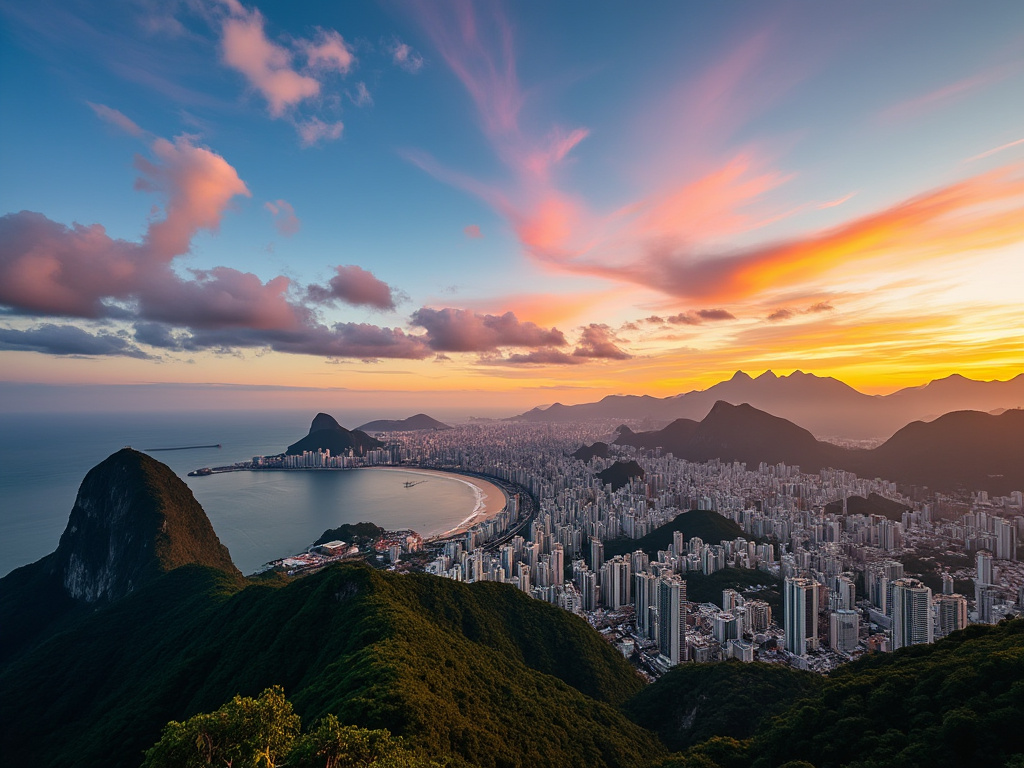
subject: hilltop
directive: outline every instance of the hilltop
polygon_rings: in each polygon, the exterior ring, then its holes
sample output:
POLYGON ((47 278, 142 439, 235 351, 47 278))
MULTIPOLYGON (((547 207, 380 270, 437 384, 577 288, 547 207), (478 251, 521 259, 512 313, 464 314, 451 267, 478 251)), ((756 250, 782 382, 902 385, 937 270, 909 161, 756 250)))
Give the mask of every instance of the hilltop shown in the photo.
POLYGON ((369 422, 356 429, 365 433, 378 432, 396 432, 452 429, 452 427, 425 414, 421 413, 401 420, 377 420, 369 422))
POLYGON ((286 455, 300 455, 305 451, 318 451, 329 450, 332 455, 342 455, 350 450, 357 455, 364 455, 368 450, 383 447, 383 443, 359 430, 350 431, 341 426, 334 418, 325 413, 318 413, 313 419, 307 436, 289 446, 286 451, 286 455))
POLYGON ((91 607, 119 600, 174 569, 190 564, 204 565, 238 580, 241 576, 190 489, 167 466, 145 454, 125 448, 112 455, 88 472, 82 483, 56 551, 33 564, 17 569, 0 581, 0 660, 46 632, 65 614, 88 611, 91 607))

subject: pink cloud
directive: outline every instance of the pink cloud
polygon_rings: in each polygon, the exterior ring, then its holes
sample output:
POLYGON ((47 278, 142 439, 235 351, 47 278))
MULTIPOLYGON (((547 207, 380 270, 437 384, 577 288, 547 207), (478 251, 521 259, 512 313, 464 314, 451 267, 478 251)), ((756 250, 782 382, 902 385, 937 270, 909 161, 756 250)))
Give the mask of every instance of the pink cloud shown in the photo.
POLYGON ((329 282, 328 287, 310 285, 307 289, 307 298, 316 303, 331 303, 339 300, 345 303, 356 306, 370 306, 378 309, 391 310, 395 309, 395 302, 392 288, 369 272, 356 265, 336 266, 336 274, 329 282))
POLYGON ((511 311, 501 315, 480 314, 460 309, 447 308, 439 310, 424 307, 413 313, 411 320, 412 324, 426 329, 431 349, 444 352, 492 352, 501 347, 546 347, 563 346, 566 342, 563 334, 555 328, 544 329, 531 322, 520 322, 511 311))
POLYGON ((143 175, 136 182, 137 189, 161 193, 165 199, 164 218, 151 223, 141 243, 110 239, 102 225, 65 227, 37 213, 23 212, 0 218, 4 235, 0 240, 0 301, 20 311, 98 318, 107 312, 103 299, 127 300, 145 285, 178 280, 167 267, 173 259, 189 250, 191 240, 199 230, 215 231, 233 196, 250 194, 232 166, 210 150, 194 146, 188 138, 180 137, 173 142, 158 138, 152 145, 154 160, 136 157, 136 165, 143 175))
MULTIPOLYGON (((243 74, 251 85, 267 100, 271 116, 280 118, 288 108, 306 99, 317 95, 320 90, 320 82, 314 78, 299 73, 292 68, 292 53, 286 48, 272 42, 266 37, 263 17, 257 8, 249 11, 235 2, 233 14, 223 21, 222 52, 224 63, 243 74)), ((323 56, 332 56, 331 51, 326 49, 323 56)))
POLYGON ((300 47, 305 55, 309 66, 314 69, 332 70, 345 74, 351 69, 355 62, 355 56, 340 34, 333 30, 318 30, 315 40, 311 41, 303 41, 300 47))
POLYGON ((616 345, 614 335, 606 325, 598 324, 591 324, 584 328, 577 347, 572 354, 576 357, 587 358, 621 360, 629 359, 633 357, 616 345))
POLYGON ((468 225, 463 229, 464 234, 467 238, 474 239, 479 239, 483 237, 480 227, 474 224, 472 225, 468 225))
POLYGON ((141 156, 136 157, 135 164, 142 175, 136 182, 136 189, 161 192, 166 196, 165 219, 151 225, 146 236, 147 244, 154 255, 166 260, 188 251, 191 239, 199 229, 217 230, 223 213, 231 199, 237 195, 250 197, 250 192, 233 167, 220 156, 204 148, 194 146, 189 138, 182 136, 173 142, 160 138, 153 143, 152 150, 157 161, 151 161, 141 156))
POLYGON ((926 93, 891 106, 879 113, 878 120, 887 122, 913 119, 953 103, 971 93, 989 86, 1011 75, 1018 68, 1010 65, 1001 65, 945 85, 926 93))
POLYGON ((301 222, 295 214, 294 209, 289 203, 284 200, 280 199, 276 201, 264 203, 264 208, 271 213, 274 218, 274 224, 277 230, 282 236, 289 237, 297 234, 301 226, 301 222))
POLYGON ((417 73, 422 67, 424 63, 422 56, 408 45, 395 38, 389 46, 389 49, 392 55, 392 60, 395 65, 413 74, 417 73))
POLYGON ((86 102, 96 115, 107 123, 116 127, 131 136, 139 138, 145 135, 145 131, 129 118, 119 111, 104 105, 90 102, 86 102))
POLYGON ((340 138, 343 132, 344 125, 341 121, 325 122, 316 117, 295 124, 299 134, 301 145, 305 147, 310 147, 326 140, 336 140, 340 138))

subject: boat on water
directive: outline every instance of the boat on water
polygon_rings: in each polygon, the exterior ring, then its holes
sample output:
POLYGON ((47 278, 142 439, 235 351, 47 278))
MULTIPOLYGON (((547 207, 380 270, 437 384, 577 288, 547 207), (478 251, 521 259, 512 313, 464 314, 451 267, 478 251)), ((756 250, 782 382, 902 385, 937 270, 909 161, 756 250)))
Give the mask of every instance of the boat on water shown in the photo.
POLYGON ((410 488, 422 483, 426 482, 426 480, 422 480, 418 481, 404 481, 404 488, 410 488))

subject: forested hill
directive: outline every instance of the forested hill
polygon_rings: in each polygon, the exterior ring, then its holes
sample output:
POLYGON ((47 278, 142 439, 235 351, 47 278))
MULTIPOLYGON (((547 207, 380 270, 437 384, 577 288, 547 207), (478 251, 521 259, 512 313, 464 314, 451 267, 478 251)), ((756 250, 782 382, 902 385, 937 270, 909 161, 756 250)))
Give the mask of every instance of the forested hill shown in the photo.
POLYGON ((343 565, 288 583, 254 583, 241 589, 230 575, 197 565, 178 568, 106 608, 89 615, 0 670, 0 752, 11 765, 135 767, 167 721, 215 709, 236 694, 253 695, 272 685, 281 684, 301 717, 313 721, 330 712, 349 723, 408 736, 434 757, 451 756, 453 766, 639 766, 665 753, 658 742, 619 712, 616 707, 644 685, 626 661, 581 619, 505 585, 486 582, 468 585, 429 576, 387 574, 359 565, 343 565))

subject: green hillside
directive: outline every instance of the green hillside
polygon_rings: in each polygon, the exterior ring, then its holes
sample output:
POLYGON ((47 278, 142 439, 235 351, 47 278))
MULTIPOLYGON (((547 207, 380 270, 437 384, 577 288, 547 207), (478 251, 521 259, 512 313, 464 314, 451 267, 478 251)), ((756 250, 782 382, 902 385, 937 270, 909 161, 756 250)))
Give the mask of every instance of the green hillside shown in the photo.
POLYGON ((253 584, 241 589, 229 575, 195 565, 178 568, 123 599, 76 622, 0 671, 0 751, 11 764, 62 766, 138 766, 143 750, 155 744, 165 723, 218 708, 235 695, 253 696, 273 685, 281 685, 303 719, 312 722, 332 712, 344 723, 405 735, 432 757, 450 755, 455 766, 643 766, 663 752, 649 734, 626 719, 616 707, 644 686, 628 664, 579 618, 530 598, 508 585, 485 583, 467 585, 423 575, 398 576, 347 563, 285 584, 253 584))
POLYGON ((731 540, 745 535, 741 527, 732 521, 712 511, 702 510, 690 510, 679 515, 669 523, 659 527, 640 539, 615 539, 605 543, 605 557, 611 557, 621 554, 625 554, 641 549, 654 558, 660 549, 666 551, 673 542, 673 532, 681 530, 687 542, 694 537, 699 537, 706 543, 717 543, 723 540, 731 540))
POLYGON ((664 744, 672 750, 685 749, 712 737, 721 736, 742 739, 750 737, 761 722, 793 702, 819 689, 823 683, 823 678, 811 672, 803 672, 781 665, 729 661, 709 664, 686 664, 676 667, 630 700, 624 708, 632 720, 658 734, 664 744))
MULTIPOLYGON (((1020 729, 1024 702, 1024 619, 1017 619, 994 626, 975 625, 930 645, 915 646, 889 654, 873 654, 835 670, 811 693, 779 711, 768 698, 764 702, 765 711, 774 716, 762 718, 753 737, 741 741, 729 737, 727 730, 712 729, 716 736, 657 764, 662 768, 772 768, 799 764, 803 768, 961 768, 965 766, 1024 767, 1024 730, 1020 729)), ((663 682, 674 683, 670 674, 635 700, 641 704, 670 699, 672 693, 658 691, 663 682)), ((638 705, 634 717, 659 729, 664 724, 638 705)), ((739 690, 733 686, 720 692, 725 698, 736 696, 739 690)))

